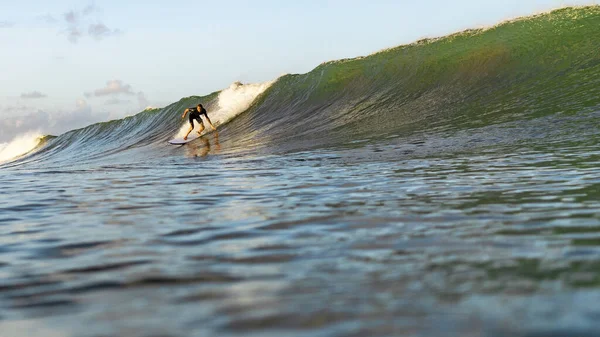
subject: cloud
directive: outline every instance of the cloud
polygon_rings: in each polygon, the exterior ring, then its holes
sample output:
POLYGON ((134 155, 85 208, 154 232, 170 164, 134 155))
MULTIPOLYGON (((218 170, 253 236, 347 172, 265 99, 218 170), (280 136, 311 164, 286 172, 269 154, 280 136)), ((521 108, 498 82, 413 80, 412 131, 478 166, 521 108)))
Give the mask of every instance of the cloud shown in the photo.
MULTIPOLYGON (((25 112, 18 116, 0 119, 0 142, 4 142, 9 141, 18 135, 25 133, 32 130, 39 130, 44 134, 52 134, 57 135, 67 131, 86 126, 95 123, 108 120, 109 113, 105 111, 96 112, 82 98, 75 101, 75 110, 57 111, 52 112, 23 106, 14 108, 25 112)), ((6 112, 6 109, 1 110, 6 112)))
POLYGON ((82 33, 78 28, 74 27, 71 27, 67 29, 67 33, 68 39, 71 43, 77 43, 79 39, 82 35, 82 33))
POLYGON ((99 11, 99 9, 93 3, 88 5, 83 9, 82 13, 84 16, 87 15, 89 15, 95 12, 99 11))
POLYGON ((79 19, 79 14, 76 12, 72 10, 71 11, 64 13, 64 18, 67 23, 75 25, 78 23, 79 19))
POLYGON ((7 113, 11 113, 14 112, 18 113, 22 112, 31 111, 35 110, 36 108, 29 106, 22 105, 18 106, 9 106, 2 108, 2 112, 3 111, 7 113))
POLYGON ((140 109, 141 108, 147 108, 150 104, 148 100, 143 92, 138 92, 137 96, 140 109))
POLYGON ((114 105, 130 103, 132 101, 128 100, 123 100, 116 98, 112 98, 114 99, 110 99, 105 102, 105 105, 114 105))
POLYGON ((115 35, 117 35, 121 34, 121 31, 117 29, 113 30, 110 29, 105 25, 101 23, 97 23, 99 24, 91 24, 88 29, 88 33, 89 35, 97 40, 101 40, 103 38, 115 35))
POLYGON ((86 101, 82 99, 77 99, 76 102, 76 108, 79 109, 83 109, 88 107, 88 105, 86 101))
POLYGON ((58 20, 51 15, 49 14, 45 14, 47 15, 39 16, 38 15, 37 19, 44 22, 48 24, 54 24, 58 22, 58 20))
MULTIPOLYGON (((63 20, 67 27, 62 31, 67 34, 67 39, 72 43, 76 43, 85 36, 88 36, 96 40, 100 40, 112 36, 120 35, 123 32, 119 29, 112 29, 103 23, 97 20, 97 18, 94 14, 100 11, 93 3, 80 10, 71 10, 63 13, 63 20)), ((48 23, 57 23, 53 16, 47 14, 47 16, 40 18, 48 23)))
POLYGON ((10 28, 14 26, 15 24, 14 22, 2 21, 0 21, 0 28, 10 28))
MULTIPOLYGON (((97 97, 101 96, 114 95, 122 94, 131 95, 135 95, 130 84, 125 84, 120 80, 112 80, 107 82, 107 84, 104 88, 96 89, 93 94, 97 97)), ((83 94, 87 96, 88 92, 83 94)))
POLYGON ((111 80, 107 82, 105 87, 97 89, 92 92, 84 92, 83 94, 86 98, 110 96, 112 97, 103 104, 108 105, 127 104, 131 103, 131 100, 119 99, 118 95, 119 96, 123 95, 130 96, 136 96, 138 103, 140 108, 144 109, 150 105, 150 102, 143 91, 138 92, 134 91, 132 86, 123 82, 122 80, 111 80))
POLYGON ((23 93, 21 94, 21 98, 26 99, 35 99, 44 98, 48 96, 38 91, 33 91, 28 93, 23 93))
POLYGON ((63 15, 64 19, 68 25, 66 31, 68 40, 72 43, 77 43, 79 39, 83 35, 79 27, 79 14, 72 10, 63 15))

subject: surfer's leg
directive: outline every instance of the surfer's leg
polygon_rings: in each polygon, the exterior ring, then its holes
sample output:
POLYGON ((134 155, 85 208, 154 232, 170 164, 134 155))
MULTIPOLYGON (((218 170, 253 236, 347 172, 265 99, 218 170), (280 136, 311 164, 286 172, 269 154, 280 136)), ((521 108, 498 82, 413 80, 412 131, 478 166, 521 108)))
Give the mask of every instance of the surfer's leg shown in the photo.
POLYGON ((193 120, 191 119, 189 120, 190 124, 190 127, 185 135, 183 139, 186 140, 187 140, 188 135, 192 132, 194 127, 193 120))
POLYGON ((189 134, 193 131, 193 127, 190 127, 187 132, 183 138, 185 140, 187 140, 189 134))
POLYGON ((199 136, 205 128, 202 120, 200 120, 202 119, 198 120, 200 128, 198 132, 199 136))

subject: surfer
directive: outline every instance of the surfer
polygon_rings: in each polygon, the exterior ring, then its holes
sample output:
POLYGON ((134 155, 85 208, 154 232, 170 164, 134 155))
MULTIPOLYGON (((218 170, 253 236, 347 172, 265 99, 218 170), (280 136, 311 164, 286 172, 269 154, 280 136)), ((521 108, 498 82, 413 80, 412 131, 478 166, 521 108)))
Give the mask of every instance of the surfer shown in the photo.
POLYGON ((193 131, 194 127, 194 119, 198 122, 200 126, 198 133, 200 135, 205 128, 202 120, 201 115, 204 115, 208 123, 214 132, 216 129, 208 117, 206 109, 203 108, 202 104, 199 104, 195 107, 185 109, 182 117, 183 120, 189 111, 189 118, 190 128, 187 132, 183 139, 187 140, 188 135, 193 131))

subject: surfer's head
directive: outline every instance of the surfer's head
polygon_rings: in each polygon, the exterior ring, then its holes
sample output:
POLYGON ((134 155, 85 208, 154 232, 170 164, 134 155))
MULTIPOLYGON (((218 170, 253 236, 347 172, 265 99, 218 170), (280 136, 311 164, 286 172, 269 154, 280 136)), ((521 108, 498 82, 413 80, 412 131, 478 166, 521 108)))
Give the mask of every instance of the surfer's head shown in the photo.
POLYGON ((203 107, 202 104, 198 104, 197 107, 198 109, 199 107, 199 109, 203 107))

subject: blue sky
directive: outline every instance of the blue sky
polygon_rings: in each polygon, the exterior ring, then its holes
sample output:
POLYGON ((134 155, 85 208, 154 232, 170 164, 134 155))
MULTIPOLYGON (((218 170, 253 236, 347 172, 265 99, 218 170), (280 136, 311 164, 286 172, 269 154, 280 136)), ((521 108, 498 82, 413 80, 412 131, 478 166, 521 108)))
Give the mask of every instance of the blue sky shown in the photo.
POLYGON ((495 24, 506 19, 568 5, 598 4, 599 0, 580 1, 554 0, 368 0, 240 1, 131 0, 127 1, 24 0, 0 2, 0 114, 0 143, 28 129, 38 128, 45 133, 59 133, 94 122, 117 118, 138 112, 147 106, 163 106, 186 96, 207 94, 226 87, 234 81, 259 82, 270 80, 284 73, 303 73, 328 60, 365 55, 381 49, 411 42, 421 38, 445 35, 459 30, 495 24))

